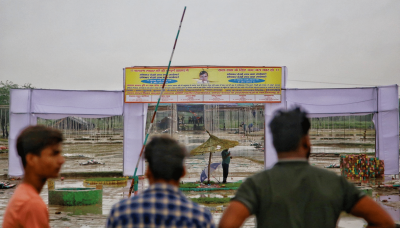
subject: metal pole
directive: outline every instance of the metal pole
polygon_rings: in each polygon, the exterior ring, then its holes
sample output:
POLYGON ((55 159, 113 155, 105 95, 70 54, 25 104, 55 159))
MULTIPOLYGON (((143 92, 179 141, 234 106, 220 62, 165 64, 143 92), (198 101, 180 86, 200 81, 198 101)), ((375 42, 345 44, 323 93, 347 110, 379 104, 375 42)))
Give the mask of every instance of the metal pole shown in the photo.
MULTIPOLYGON (((169 62, 168 66, 164 80, 158 100, 157 104, 154 111, 152 119, 147 131, 143 145, 137 162, 133 176, 137 176, 136 175, 140 160, 144 151, 145 146, 147 142, 148 137, 151 131, 151 130, 158 108, 164 89, 168 75, 171 63, 175 49, 179 35, 182 23, 186 9, 186 6, 184 9, 180 23, 175 41, 172 52, 169 62)), ((130 198, 131 194, 134 184, 134 179, 132 179, 132 181, 129 192, 129 196, 130 198)))

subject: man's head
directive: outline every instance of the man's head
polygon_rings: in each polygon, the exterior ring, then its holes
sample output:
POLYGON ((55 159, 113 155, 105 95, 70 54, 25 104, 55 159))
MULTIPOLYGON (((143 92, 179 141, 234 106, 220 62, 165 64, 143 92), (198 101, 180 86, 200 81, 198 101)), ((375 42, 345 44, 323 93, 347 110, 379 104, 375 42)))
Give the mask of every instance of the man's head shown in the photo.
POLYGON ((199 73, 199 77, 202 82, 207 82, 208 80, 208 73, 206 71, 202 71, 199 73))
POLYGON ((186 149, 173 139, 168 137, 163 136, 161 137, 155 137, 146 145, 145 150, 145 158, 148 162, 149 166, 147 172, 152 172, 147 174, 147 176, 155 181, 163 180, 161 181, 179 181, 179 179, 185 175, 184 162, 186 155, 186 149))
POLYGON ((307 116, 307 112, 301 111, 298 107, 291 110, 285 111, 281 110, 276 112, 274 118, 269 124, 270 128, 273 138, 273 144, 278 154, 282 154, 292 152, 304 152, 306 157, 308 158, 311 149, 308 134, 310 127, 310 122, 307 116))
POLYGON ((25 170, 28 170, 43 178, 48 178, 57 177, 62 165, 65 161, 61 154, 61 143, 63 140, 62 133, 57 130, 43 126, 38 125, 28 127, 21 132, 17 139, 17 148, 18 154, 21 158, 25 170))

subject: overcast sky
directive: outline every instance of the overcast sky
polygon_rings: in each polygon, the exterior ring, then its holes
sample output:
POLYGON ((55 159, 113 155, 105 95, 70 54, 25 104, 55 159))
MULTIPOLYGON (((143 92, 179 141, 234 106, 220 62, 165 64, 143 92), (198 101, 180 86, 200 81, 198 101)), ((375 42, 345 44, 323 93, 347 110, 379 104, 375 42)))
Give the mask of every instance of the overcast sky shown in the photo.
POLYGON ((0 0, 0 81, 10 80, 18 84, 31 83, 37 88, 58 89, 123 90, 123 68, 131 66, 167 66, 169 60, 184 6, 187 8, 172 65, 280 66, 287 66, 289 71, 288 80, 288 88, 315 88, 375 86, 381 85, 400 84, 400 0, 341 0, 327 1, 315 0, 289 1, 285 0, 273 1, 262 0, 258 1, 191 1, 157 0, 152 1, 50 0, 0 0))

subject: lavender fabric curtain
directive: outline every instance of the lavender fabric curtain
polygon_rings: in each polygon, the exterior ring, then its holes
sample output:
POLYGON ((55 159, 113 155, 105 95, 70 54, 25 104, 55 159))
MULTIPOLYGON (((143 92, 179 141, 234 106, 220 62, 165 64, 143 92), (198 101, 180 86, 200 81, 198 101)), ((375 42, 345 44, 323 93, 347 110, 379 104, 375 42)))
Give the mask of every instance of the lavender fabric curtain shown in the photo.
MULTIPOLYGON (((17 137, 22 130, 28 126, 36 124, 37 117, 48 119, 58 119, 70 116, 74 116, 88 118, 100 118, 124 114, 124 122, 129 123, 129 127, 133 126, 133 128, 123 129, 133 140, 124 140, 124 157, 130 158, 125 162, 130 162, 135 156, 138 157, 140 152, 141 146, 138 150, 138 141, 143 140, 144 129, 140 128, 142 132, 132 135, 126 131, 134 131, 131 129, 139 129, 135 126, 143 126, 147 112, 147 104, 124 104, 123 91, 84 91, 62 90, 21 89, 11 89, 10 116, 9 156, 9 168, 8 172, 9 176, 19 176, 23 175, 23 168, 16 150, 15 145, 17 137), (124 112, 124 105, 128 106, 126 114, 124 112), (138 116, 135 114, 142 113, 138 116)), ((129 173, 125 168, 129 169, 132 164, 124 164, 124 174, 129 173)))
POLYGON ((378 87, 378 108, 377 113, 374 115, 377 116, 376 121, 377 130, 376 139, 377 144, 376 147, 376 156, 385 161, 385 174, 399 174, 399 109, 398 88, 396 84, 396 86, 390 86, 378 87))
POLYGON ((275 149, 273 145, 272 138, 270 131, 269 126, 268 126, 272 119, 275 111, 281 109, 286 109, 286 93, 283 89, 282 94, 282 102, 280 103, 266 103, 265 106, 264 110, 265 124, 265 132, 264 136, 265 142, 264 162, 265 166, 266 169, 271 168, 277 161, 278 160, 277 155, 275 149))
POLYGON ((16 146, 16 141, 19 134, 23 129, 30 125, 36 125, 36 118, 29 112, 31 107, 30 102, 31 100, 32 90, 28 89, 20 89, 16 90, 12 89, 10 92, 10 121, 9 144, 9 159, 8 161, 9 165, 8 172, 9 176, 22 176, 24 172, 22 164, 20 158, 17 153, 16 146))
MULTIPOLYGON (((124 106, 124 143, 123 148, 124 152, 123 159, 123 176, 133 176, 134 172, 142 147, 144 141, 145 133, 146 121, 148 104, 134 103, 126 103, 124 106)), ((139 164, 137 175, 144 175, 144 155, 143 155, 139 164)))
POLYGON ((269 122, 270 122, 274 111, 281 108, 288 109, 296 106, 300 106, 308 112, 310 117, 344 116, 351 115, 362 115, 370 113, 374 113, 374 121, 377 134, 376 152, 376 156, 385 161, 385 174, 399 174, 399 131, 398 88, 397 84, 391 86, 387 86, 367 88, 326 89, 287 89, 282 91, 283 96, 281 104, 265 104, 265 121, 266 125, 265 140, 265 168, 269 168, 275 164, 277 160, 276 152, 272 144, 272 137, 268 127, 269 122))
POLYGON ((78 91, 56 90, 32 90, 31 111, 34 114, 48 114, 79 115, 85 115, 98 116, 97 118, 104 116, 110 116, 121 115, 122 113, 124 101, 122 91, 78 91))

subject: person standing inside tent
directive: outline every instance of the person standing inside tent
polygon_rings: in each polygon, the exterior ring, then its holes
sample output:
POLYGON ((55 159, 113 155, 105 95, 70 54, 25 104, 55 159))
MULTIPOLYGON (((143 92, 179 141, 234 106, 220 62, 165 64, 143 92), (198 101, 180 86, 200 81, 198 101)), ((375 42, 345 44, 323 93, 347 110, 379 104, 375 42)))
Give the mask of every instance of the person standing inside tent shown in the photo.
POLYGON ((22 182, 15 191, 7 206, 2 228, 27 227, 38 227, 45 228, 49 227, 49 215, 47 207, 40 195, 39 195, 48 178, 54 178, 58 177, 59 172, 65 160, 61 153, 61 144, 63 140, 62 133, 57 130, 37 125, 39 126, 31 126, 27 128, 18 136, 16 146, 18 154, 21 158, 25 174, 22 182))
POLYGON ((251 123, 248 125, 249 133, 252 132, 253 123, 251 123))
POLYGON ((229 153, 228 149, 226 149, 221 152, 222 159, 223 175, 223 183, 226 183, 227 178, 229 170, 230 158, 231 160, 232 156, 230 156, 230 151, 229 153))

